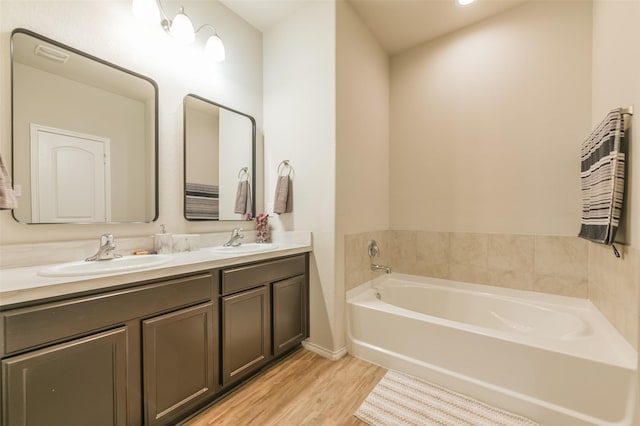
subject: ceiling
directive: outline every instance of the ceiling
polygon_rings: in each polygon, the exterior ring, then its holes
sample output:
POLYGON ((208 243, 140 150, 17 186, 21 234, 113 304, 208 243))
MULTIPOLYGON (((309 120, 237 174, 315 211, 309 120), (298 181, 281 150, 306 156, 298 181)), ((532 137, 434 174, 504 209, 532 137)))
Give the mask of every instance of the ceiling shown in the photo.
POLYGON ((291 14, 301 7, 309 3, 314 0, 219 0, 226 6, 252 25, 259 30, 263 32, 291 14))
MULTIPOLYGON (((455 0, 347 0, 362 19, 383 48, 392 55, 403 51, 427 41, 504 11, 528 0, 479 0, 467 6, 458 6, 455 0)), ((220 0, 224 4, 259 30, 264 31, 296 11, 297 9, 314 0, 220 0)))
POLYGON ((460 6, 453 0, 349 0, 349 2, 374 35, 382 47, 390 54, 396 54, 427 41, 504 11, 522 3, 527 0, 479 0, 467 6, 460 6))

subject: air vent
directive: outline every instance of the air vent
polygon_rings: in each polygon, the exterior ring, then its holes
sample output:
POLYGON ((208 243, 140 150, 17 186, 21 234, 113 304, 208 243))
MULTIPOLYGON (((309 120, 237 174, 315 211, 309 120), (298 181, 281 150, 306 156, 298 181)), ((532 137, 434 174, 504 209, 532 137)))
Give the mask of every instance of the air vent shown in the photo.
POLYGON ((57 62, 62 63, 66 63, 70 56, 69 54, 63 51, 59 50, 47 45, 38 44, 34 50, 34 54, 48 59, 57 62))

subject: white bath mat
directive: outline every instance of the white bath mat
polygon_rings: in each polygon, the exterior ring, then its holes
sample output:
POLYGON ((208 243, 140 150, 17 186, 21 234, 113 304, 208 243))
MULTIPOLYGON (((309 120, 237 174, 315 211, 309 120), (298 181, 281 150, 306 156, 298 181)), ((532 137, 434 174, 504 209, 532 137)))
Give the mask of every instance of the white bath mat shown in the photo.
POLYGON ((366 423, 373 426, 402 426, 406 425, 419 426, 456 426, 460 425, 479 426, 483 425, 490 426, 539 425, 525 417, 502 410, 439 386, 395 371, 388 371, 382 379, 360 406, 354 415, 366 423))

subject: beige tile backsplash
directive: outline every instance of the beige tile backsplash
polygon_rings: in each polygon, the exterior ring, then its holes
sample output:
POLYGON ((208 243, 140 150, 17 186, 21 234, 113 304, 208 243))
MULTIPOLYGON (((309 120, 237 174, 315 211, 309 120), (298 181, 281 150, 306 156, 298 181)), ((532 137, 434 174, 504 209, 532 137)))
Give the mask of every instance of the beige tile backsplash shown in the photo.
POLYGON ((345 236, 345 281, 347 290, 353 288, 381 274, 370 271, 366 245, 373 239, 377 241, 381 251, 381 257, 374 259, 375 263, 391 266, 395 272, 426 276, 591 299, 594 304, 621 333, 634 348, 638 348, 640 289, 640 251, 626 246, 617 246, 623 255, 621 259, 615 258, 610 247, 588 242, 577 237, 404 231, 378 231, 345 236))

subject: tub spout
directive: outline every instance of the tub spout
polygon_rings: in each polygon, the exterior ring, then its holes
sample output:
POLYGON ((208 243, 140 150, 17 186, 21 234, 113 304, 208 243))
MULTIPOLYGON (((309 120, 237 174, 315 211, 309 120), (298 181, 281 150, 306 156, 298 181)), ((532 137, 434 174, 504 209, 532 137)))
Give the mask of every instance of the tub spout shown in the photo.
POLYGON ((387 266, 375 264, 371 264, 369 268, 373 271, 385 271, 385 273, 390 274, 391 272, 391 268, 387 266))

